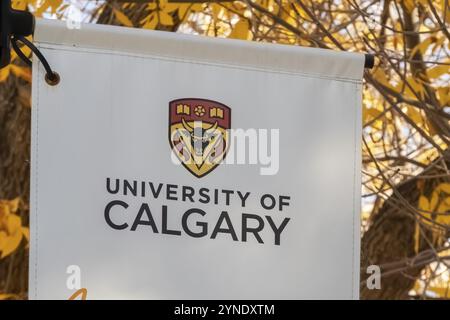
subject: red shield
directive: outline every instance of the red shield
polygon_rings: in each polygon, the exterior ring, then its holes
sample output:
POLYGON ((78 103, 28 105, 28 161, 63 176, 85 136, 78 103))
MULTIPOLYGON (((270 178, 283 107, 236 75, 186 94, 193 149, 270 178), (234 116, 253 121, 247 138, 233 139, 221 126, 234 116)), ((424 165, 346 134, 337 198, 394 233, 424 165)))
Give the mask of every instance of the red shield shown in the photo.
POLYGON ((169 104, 169 141, 173 151, 184 167, 197 177, 203 177, 219 165, 225 157, 229 146, 229 134, 228 130, 231 126, 231 109, 227 106, 221 103, 210 100, 190 98, 173 100, 169 104))

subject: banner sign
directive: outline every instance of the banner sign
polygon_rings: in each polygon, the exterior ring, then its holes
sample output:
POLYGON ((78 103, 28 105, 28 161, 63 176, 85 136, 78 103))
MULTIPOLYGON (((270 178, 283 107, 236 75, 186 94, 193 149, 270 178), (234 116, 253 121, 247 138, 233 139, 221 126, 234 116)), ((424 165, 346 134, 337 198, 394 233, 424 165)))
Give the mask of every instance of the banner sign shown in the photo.
POLYGON ((33 299, 68 299, 77 289, 85 288, 90 299, 356 299, 359 291, 359 254, 361 91, 364 55, 316 49, 97 25, 81 25, 81 29, 68 29, 64 22, 41 20, 37 22, 34 42, 61 77, 59 85, 49 86, 43 79, 45 73, 41 64, 33 63, 31 230, 29 296, 33 299))

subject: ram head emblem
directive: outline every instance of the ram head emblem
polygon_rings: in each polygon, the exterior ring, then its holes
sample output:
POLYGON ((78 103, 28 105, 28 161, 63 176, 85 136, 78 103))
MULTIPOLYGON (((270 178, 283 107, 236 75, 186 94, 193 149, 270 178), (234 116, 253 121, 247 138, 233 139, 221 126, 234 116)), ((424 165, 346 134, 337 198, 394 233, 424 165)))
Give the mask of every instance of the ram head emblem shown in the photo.
POLYGON ((231 112, 230 108, 218 102, 201 99, 179 99, 169 103, 170 112, 169 117, 169 141, 175 155, 188 170, 197 177, 205 176, 219 165, 225 157, 229 144, 229 138, 228 129, 230 129, 231 116, 231 112))

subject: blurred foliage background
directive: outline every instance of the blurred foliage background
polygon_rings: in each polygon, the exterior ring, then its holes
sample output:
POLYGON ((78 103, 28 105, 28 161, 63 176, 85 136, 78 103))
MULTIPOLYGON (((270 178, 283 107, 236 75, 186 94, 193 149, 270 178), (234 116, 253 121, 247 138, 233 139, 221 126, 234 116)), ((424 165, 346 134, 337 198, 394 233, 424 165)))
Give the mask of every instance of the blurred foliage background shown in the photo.
MULTIPOLYGON (((450 231, 450 152, 448 148, 450 140, 450 57, 450 13, 449 0, 285 0, 199 1, 138 0, 133 2, 121 0, 92 1, 80 0, 12 0, 14 8, 32 12, 37 17, 66 20, 69 26, 75 27, 79 21, 211 36, 349 51, 374 53, 377 57, 375 69, 365 71, 363 99, 363 171, 361 273, 361 299, 450 299, 450 231), (366 285, 367 265, 380 265, 382 273, 381 290, 369 290, 366 285)), ((30 96, 31 71, 13 53, 13 63, 0 71, 0 299, 27 299, 29 222, 30 96)))

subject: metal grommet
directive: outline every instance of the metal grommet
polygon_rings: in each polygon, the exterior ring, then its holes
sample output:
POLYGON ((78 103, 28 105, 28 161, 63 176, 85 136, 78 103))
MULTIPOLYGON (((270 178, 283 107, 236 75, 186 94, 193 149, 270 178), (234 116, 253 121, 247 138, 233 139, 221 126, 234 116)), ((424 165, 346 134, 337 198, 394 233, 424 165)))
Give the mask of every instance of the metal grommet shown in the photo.
POLYGON ((47 73, 45 76, 45 80, 49 86, 54 86, 58 85, 60 81, 60 77, 58 73, 54 71, 50 74, 51 73, 47 73))

